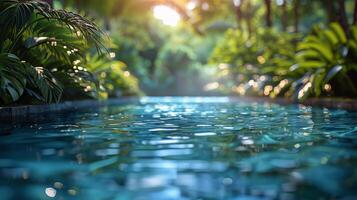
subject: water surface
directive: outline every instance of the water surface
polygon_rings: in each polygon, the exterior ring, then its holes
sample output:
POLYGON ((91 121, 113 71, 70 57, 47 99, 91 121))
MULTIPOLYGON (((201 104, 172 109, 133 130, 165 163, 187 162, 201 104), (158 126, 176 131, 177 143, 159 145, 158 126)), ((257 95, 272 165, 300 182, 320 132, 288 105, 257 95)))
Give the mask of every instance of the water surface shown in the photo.
POLYGON ((247 102, 225 98, 144 98, 138 103, 130 103, 122 105, 93 108, 67 114, 56 114, 41 120, 16 125, 0 124, 0 199, 116 199, 120 200, 133 199, 178 199, 221 199, 244 200, 277 199, 357 199, 357 113, 343 110, 334 110, 293 105, 287 106, 265 103, 247 102))

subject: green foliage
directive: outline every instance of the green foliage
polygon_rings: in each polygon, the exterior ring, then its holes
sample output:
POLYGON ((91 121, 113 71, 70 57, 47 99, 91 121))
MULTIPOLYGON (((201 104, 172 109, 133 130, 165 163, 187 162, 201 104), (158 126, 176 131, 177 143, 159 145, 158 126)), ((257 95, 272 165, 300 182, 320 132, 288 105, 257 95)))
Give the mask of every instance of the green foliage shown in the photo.
POLYGON ((141 79, 141 81, 146 83, 148 82, 149 74, 150 60, 141 55, 141 53, 147 51, 145 50, 141 51, 141 50, 135 47, 130 41, 126 39, 122 39, 119 44, 117 48, 111 49, 111 51, 116 53, 116 57, 115 58, 122 61, 128 65, 128 69, 132 72, 134 73, 134 75, 141 79))
POLYGON ((86 64, 87 68, 98 78, 99 85, 101 98, 113 97, 128 96, 136 96, 142 94, 139 88, 138 84, 138 80, 133 76, 131 74, 127 69, 126 64, 120 61, 113 61, 106 58, 101 57, 97 56, 92 56, 89 54, 87 55, 86 64))
MULTIPOLYGON (((228 29, 220 44, 217 45, 210 58, 210 63, 222 66, 226 65, 229 66, 229 70, 232 78, 237 84, 237 88, 234 88, 234 92, 238 92, 240 94, 263 95, 264 85, 281 81, 280 77, 288 74, 289 68, 293 63, 295 47, 293 42, 297 36, 285 33, 279 33, 273 30, 267 29, 260 29, 258 33, 254 36, 250 37, 244 32, 237 29, 228 29)), ((224 67, 223 70, 227 70, 224 67)))
POLYGON ((225 63, 229 65, 232 76, 237 85, 233 91, 243 95, 247 94, 254 95, 264 95, 272 97, 282 96, 291 97, 298 101, 302 101, 309 97, 332 94, 334 88, 338 88, 346 96, 357 95, 357 91, 350 73, 356 71, 357 27, 353 26, 348 37, 344 32, 340 25, 336 23, 332 23, 327 29, 323 29, 316 26, 303 40, 297 43, 296 48, 293 44, 297 41, 295 36, 291 36, 283 34, 277 34, 273 31, 267 30, 258 34, 254 37, 248 38, 241 31, 232 29, 227 31, 223 40, 216 48, 210 59, 212 63, 219 64, 225 63))
POLYGON ((4 54, 0 54, 0 91, 1 95, 0 97, 3 102, 7 103, 12 102, 18 100, 23 93, 27 82, 26 74, 24 72, 25 64, 20 61, 15 55, 2 53, 4 54))
POLYGON ((215 72, 214 68, 211 68, 198 60, 197 54, 194 50, 194 47, 187 45, 186 37, 182 38, 174 38, 163 47, 160 51, 157 59, 156 60, 156 67, 154 75, 155 85, 156 91, 154 91, 154 95, 197 95, 210 94, 203 90, 205 85, 217 78, 215 72))
POLYGON ((47 102, 58 102, 60 99, 62 91, 62 87, 47 69, 44 69, 40 67, 34 67, 29 64, 25 62, 20 61, 18 57, 12 54, 2 53, 0 56, 0 83, 1 99, 5 104, 13 102, 18 100, 25 92, 34 97, 40 100, 47 102))
POLYGON ((356 27, 351 27, 351 37, 349 40, 340 25, 336 23, 332 23, 327 30, 316 27, 313 29, 312 33, 305 37, 303 41, 299 43, 296 56, 297 63, 296 67, 292 69, 291 73, 295 73, 299 75, 304 75, 304 79, 301 81, 294 81, 294 99, 303 100, 310 96, 320 96, 324 91, 328 93, 331 84, 339 88, 344 88, 344 90, 353 95, 357 95, 357 91, 351 79, 348 74, 352 71, 357 69, 355 67, 357 61, 356 58, 356 49, 354 45, 356 42, 356 27), (344 79, 344 85, 340 85, 333 81, 337 79, 344 79))
POLYGON ((158 46, 162 41, 162 37, 154 32, 149 33, 142 30, 147 25, 140 23, 136 22, 136 23, 129 21, 125 20, 125 22, 121 23, 117 34, 111 34, 111 40, 114 46, 109 50, 115 54, 115 59, 124 62, 127 66, 127 70, 131 72, 133 76, 137 77, 140 81, 140 88, 145 91, 148 91, 148 89, 152 88, 152 80, 151 80, 154 69, 154 60, 155 60, 159 50, 158 46))
MULTIPOLYGON (((267 29, 262 29, 253 37, 248 38, 242 31, 235 29, 229 29, 226 33, 221 43, 215 49, 210 59, 211 63, 226 63, 232 65, 232 72, 249 75, 261 71, 268 73, 273 73, 280 70, 285 70, 287 63, 281 62, 287 60, 293 57, 294 47, 292 43, 296 36, 290 34, 282 33, 267 29), (271 70, 273 66, 275 69, 271 70)), ((280 73, 286 73, 285 71, 281 71, 280 73)))
POLYGON ((95 98, 116 96, 113 94, 122 88, 122 95, 131 95, 139 93, 136 79, 132 77, 127 78, 121 63, 109 61, 102 56, 106 51, 103 42, 103 33, 92 21, 72 12, 51 9, 49 5, 41 1, 25 0, 5 0, 0 3, 0 44, 0 89, 1 95, 0 104, 9 104, 21 101, 26 102, 44 102, 49 103, 58 102, 62 99, 95 98), (92 51, 92 46, 99 53, 101 60, 96 55, 94 58, 82 56, 92 51), (102 78, 103 73, 109 74, 106 79, 102 78))
POLYGON ((76 59, 81 59, 80 51, 86 49, 88 44, 93 44, 98 50, 102 48, 101 37, 102 33, 92 22, 76 14, 62 10, 53 10, 45 3, 38 1, 34 1, 4 0, 0 6, 0 23, 1 27, 0 34, 0 51, 1 55, 0 60, 2 73, 0 77, 3 94, 1 100, 3 104, 8 104, 17 101, 23 96, 30 96, 40 101, 49 103, 54 102, 58 102, 61 98, 63 89, 61 84, 58 80, 61 74, 67 74, 67 80, 72 69, 72 62, 76 59))
POLYGON ((155 81, 157 81, 156 86, 160 88, 161 92, 172 94, 168 91, 174 91, 174 93, 180 93, 181 89, 186 87, 186 82, 189 77, 185 76, 194 72, 190 71, 194 68, 192 67, 197 64, 195 56, 192 50, 186 46, 182 45, 177 45, 167 44, 160 52, 156 61, 155 81))
POLYGON ((235 2, 228 0, 191 1, 187 0, 157 1, 133 0, 109 0, 105 2, 75 0, 55 1, 55 7, 62 7, 74 12, 53 9, 42 1, 30 0, 2 0, 0 6, 0 81, 1 91, 0 104, 57 102, 63 100, 89 98, 101 99, 126 95, 139 95, 141 88, 151 95, 191 95, 222 94, 261 95, 273 97, 291 97, 302 102, 307 97, 332 95, 357 96, 356 81, 357 27, 350 27, 350 33, 346 35, 344 30, 335 22, 325 29, 315 26, 309 34, 305 33, 314 24, 319 24, 326 14, 320 10, 313 14, 308 12, 313 8, 321 7, 324 1, 301 1, 300 8, 296 7, 295 1, 282 1, 284 6, 272 0, 273 25, 265 28, 267 14, 264 1, 241 1, 235 2), (181 14, 182 22, 176 27, 166 27, 153 17, 152 8, 157 4, 169 6, 181 14), (103 32, 90 20, 74 13, 81 12, 95 16, 113 39, 110 48, 111 58, 104 54, 108 53, 104 46, 103 32), (301 30, 307 35, 304 37, 289 32, 301 30), (295 10, 300 12, 302 16, 294 16, 295 10), (219 93, 210 92, 214 90, 219 93))

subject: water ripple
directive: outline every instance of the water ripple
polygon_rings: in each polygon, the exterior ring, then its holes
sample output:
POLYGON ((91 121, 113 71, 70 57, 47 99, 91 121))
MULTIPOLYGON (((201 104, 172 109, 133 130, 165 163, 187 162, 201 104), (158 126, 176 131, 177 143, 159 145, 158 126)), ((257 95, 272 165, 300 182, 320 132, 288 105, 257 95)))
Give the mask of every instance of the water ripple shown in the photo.
POLYGON ((3 199, 45 199, 53 195, 59 199, 231 199, 238 200, 261 199, 355 199, 357 188, 357 113, 343 110, 324 109, 302 106, 283 106, 266 103, 242 102, 224 97, 220 98, 176 98, 172 97, 156 98, 141 98, 140 103, 106 107, 61 115, 38 122, 14 126, 14 128, 0 127, 0 130, 6 130, 9 134, 1 135, 0 146, 0 191, 3 199))

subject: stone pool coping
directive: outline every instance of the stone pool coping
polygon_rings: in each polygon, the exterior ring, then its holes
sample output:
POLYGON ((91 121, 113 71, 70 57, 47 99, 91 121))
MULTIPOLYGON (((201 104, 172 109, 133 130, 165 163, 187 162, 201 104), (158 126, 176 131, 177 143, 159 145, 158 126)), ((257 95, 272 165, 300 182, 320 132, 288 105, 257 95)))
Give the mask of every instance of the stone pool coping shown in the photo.
MULTIPOLYGON (((57 104, 41 105, 30 105, 11 107, 0 107, 0 122, 28 121, 32 118, 40 115, 44 115, 52 113, 62 113, 74 111, 77 111, 81 109, 102 107, 103 106, 118 105, 128 103, 136 103, 140 102, 140 97, 124 97, 126 98, 115 99, 111 99, 106 101, 90 100, 70 101, 57 104)), ((316 98, 311 98, 300 104, 308 106, 312 106, 328 108, 335 109, 344 109, 353 111, 357 111, 357 99, 347 99, 325 98, 318 99, 316 98)), ((283 98, 272 99, 263 97, 229 97, 233 101, 241 101, 258 102, 262 103, 266 102, 286 105, 295 104, 299 104, 291 100, 283 98)))

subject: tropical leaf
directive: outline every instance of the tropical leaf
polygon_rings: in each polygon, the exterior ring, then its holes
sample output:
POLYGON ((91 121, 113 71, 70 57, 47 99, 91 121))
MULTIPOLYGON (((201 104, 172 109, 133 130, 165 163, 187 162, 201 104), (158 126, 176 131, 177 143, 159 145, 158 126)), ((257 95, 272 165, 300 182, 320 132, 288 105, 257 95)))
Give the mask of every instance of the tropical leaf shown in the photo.
POLYGON ((56 102, 54 103, 56 103, 60 101, 62 93, 63 90, 61 85, 52 75, 48 70, 40 67, 26 67, 26 72, 29 77, 29 83, 30 85, 27 89, 32 91, 31 94, 38 94, 34 96, 37 98, 40 97, 42 98, 38 99, 48 103, 56 102), (38 91, 40 92, 35 92, 38 91))
POLYGON ((326 62, 321 61, 309 60, 305 60, 300 62, 299 63, 299 67, 302 68, 310 69, 313 68, 322 68, 326 66, 326 62))
POLYGON ((347 42, 347 38, 345 33, 343 29, 339 23, 331 23, 330 26, 331 30, 335 32, 334 33, 338 36, 340 43, 345 44, 347 42))
POLYGON ((333 60, 334 56, 333 51, 332 53, 331 48, 327 45, 322 42, 303 42, 298 45, 298 50, 308 50, 306 49, 314 50, 319 53, 322 57, 326 59, 326 61, 330 62, 333 60))
POLYGON ((44 5, 37 7, 38 14, 42 15, 44 17, 48 20, 56 20, 66 26, 71 30, 73 31, 73 33, 79 37, 83 37, 86 41, 95 45, 99 53, 102 49, 106 49, 103 44, 102 41, 102 35, 104 34, 92 21, 85 18, 78 14, 71 12, 70 12, 63 10, 56 10, 52 9, 47 5, 48 6, 44 5))
POLYGON ((352 26, 350 29, 351 35, 351 39, 355 41, 357 41, 357 26, 352 26))
POLYGON ((24 92, 24 88, 26 87, 26 76, 24 72, 25 66, 25 64, 20 61, 15 55, 3 53, 1 54, 0 55, 0 94, 1 92, 0 98, 3 102, 3 103, 7 104, 18 100, 24 92))
POLYGON ((12 38, 22 29, 31 21, 31 18, 34 13, 34 11, 39 5, 44 3, 34 1, 30 1, 8 0, 3 0, 1 1, 0 10, 0 23, 1 27, 0 32, 0 43, 4 41, 9 37, 12 38))
MULTIPOLYGON (((305 40, 298 45, 299 52, 296 54, 297 64, 293 65, 290 74, 294 73, 301 77, 292 86, 291 91, 295 91, 294 96, 296 99, 303 100, 312 95, 320 96, 325 85, 330 82, 333 78, 344 72, 342 79, 346 79, 349 84, 338 86, 343 87, 352 94, 355 94, 355 89, 348 73, 350 71, 355 70, 356 55, 357 49, 357 41, 353 38, 357 38, 357 30, 356 26, 351 26, 351 32, 349 40, 341 27, 338 23, 332 23, 329 29, 323 30, 317 28, 312 35, 307 36, 305 40), (306 77, 313 71, 308 80, 306 77), (302 76, 305 71, 306 74, 302 76)), ((337 81, 336 83, 342 83, 341 81, 337 81)))
POLYGON ((10 36, 14 41, 13 47, 16 47, 23 33, 41 21, 46 20, 61 24, 63 28, 70 30, 76 36, 94 45, 99 53, 105 48, 102 41, 103 32, 91 21, 75 13, 62 10, 57 10, 53 9, 47 4, 41 1, 27 0, 4 0, 0 7, 0 24, 2 28, 1 31, 0 41, 4 41, 10 36), (35 18, 32 17, 36 14, 35 18))
POLYGON ((344 67, 340 65, 338 65, 334 66, 334 67, 330 69, 325 78, 324 82, 327 83, 334 77, 343 70, 344 67))
POLYGON ((339 39, 337 35, 333 31, 328 29, 328 30, 323 31, 323 34, 324 36, 330 44, 332 48, 333 47, 335 46, 339 43, 339 39))
POLYGON ((307 49, 296 53, 296 59, 303 60, 310 60, 308 59, 317 60, 323 60, 320 55, 319 53, 314 50, 307 49))
POLYGON ((313 87, 313 91, 316 96, 320 96, 321 94, 322 89, 324 84, 324 79, 326 74, 324 69, 318 69, 314 74, 312 79, 313 87))
POLYGON ((102 53, 105 48, 103 44, 103 32, 91 21, 75 13, 62 10, 54 10, 46 3, 42 1, 28 0, 2 0, 0 4, 0 51, 9 53, 7 54, 1 54, 0 61, 1 66, 0 71, 1 94, 5 94, 0 97, 3 103, 9 103, 17 101, 25 93, 35 98, 47 103, 58 102, 61 98, 63 91, 62 85, 57 77, 61 74, 61 80, 72 80, 70 84, 77 84, 78 88, 90 85, 94 85, 92 88, 96 89, 97 78, 87 71, 74 69, 75 65, 73 64, 79 60, 83 60, 83 52, 92 46, 96 47, 98 53, 102 53))

